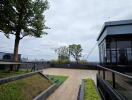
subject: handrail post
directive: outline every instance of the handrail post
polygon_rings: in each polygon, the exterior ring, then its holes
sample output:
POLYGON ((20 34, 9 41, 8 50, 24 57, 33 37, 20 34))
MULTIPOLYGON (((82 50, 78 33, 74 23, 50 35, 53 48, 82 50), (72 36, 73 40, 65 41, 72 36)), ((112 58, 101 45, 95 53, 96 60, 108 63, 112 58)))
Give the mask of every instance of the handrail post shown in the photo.
POLYGON ((34 61, 34 64, 34 72, 36 68, 35 67, 36 67, 35 64, 36 65, 34 61))
POLYGON ((98 73, 100 76, 100 69, 97 65, 98 73))
POLYGON ((103 78, 105 81, 105 70, 103 68, 103 78))
POLYGON ((112 79, 113 85, 112 83, 114 90, 116 88, 115 85, 115 74, 116 73, 112 72, 112 79))

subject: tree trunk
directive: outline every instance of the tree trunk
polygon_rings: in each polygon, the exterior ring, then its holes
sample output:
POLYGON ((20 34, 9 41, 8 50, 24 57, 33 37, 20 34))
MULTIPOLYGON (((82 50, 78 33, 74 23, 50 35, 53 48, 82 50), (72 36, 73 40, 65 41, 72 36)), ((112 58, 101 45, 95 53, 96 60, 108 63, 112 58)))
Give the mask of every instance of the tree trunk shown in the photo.
MULTIPOLYGON (((17 31, 16 34, 17 34, 15 38, 14 51, 13 57, 13 61, 16 62, 18 61, 18 52, 20 39, 19 33, 20 35, 20 31, 17 31)), ((16 69, 17 65, 12 65, 10 68, 11 71, 16 69)))
POLYGON ((76 58, 76 62, 78 65, 78 58, 76 58))
POLYGON ((16 36, 14 47, 14 50, 13 61, 18 61, 18 52, 20 39, 19 36, 16 36))

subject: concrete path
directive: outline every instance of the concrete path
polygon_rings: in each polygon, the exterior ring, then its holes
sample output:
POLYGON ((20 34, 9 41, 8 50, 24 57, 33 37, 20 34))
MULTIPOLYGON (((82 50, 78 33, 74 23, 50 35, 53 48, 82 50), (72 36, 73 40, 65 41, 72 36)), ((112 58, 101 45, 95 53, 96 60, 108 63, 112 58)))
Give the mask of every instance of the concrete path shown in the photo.
POLYGON ((71 69, 66 69, 52 68, 48 68, 50 69, 45 69, 43 70, 43 74, 54 75, 59 75, 68 76, 68 78, 54 93, 50 96, 49 97, 47 100, 77 100, 77 97, 79 89, 79 85, 81 84, 81 80, 86 78, 90 78, 94 80, 96 83, 96 75, 97 71, 91 70, 87 70, 71 69))

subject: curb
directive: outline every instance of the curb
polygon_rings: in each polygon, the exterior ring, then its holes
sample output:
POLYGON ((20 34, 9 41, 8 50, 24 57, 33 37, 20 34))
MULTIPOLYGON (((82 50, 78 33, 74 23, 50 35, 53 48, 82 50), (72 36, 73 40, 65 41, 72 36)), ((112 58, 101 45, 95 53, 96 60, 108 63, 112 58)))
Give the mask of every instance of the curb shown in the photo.
MULTIPOLYGON (((32 100, 46 100, 58 87, 63 84, 63 82, 57 85, 56 83, 55 83, 49 87, 49 88, 42 92, 32 100)), ((45 77, 46 77, 46 76, 45 75, 45 77)))
POLYGON ((32 100, 46 100, 46 98, 52 94, 58 87, 56 84, 51 85, 48 89, 47 89, 41 93, 36 97, 32 100))
MULTIPOLYGON (((79 89, 78 96, 77 100, 84 100, 84 80, 82 80, 81 84, 79 89)), ((94 82, 93 84, 96 90, 99 97, 99 100, 103 100, 102 99, 98 90, 94 82)))
POLYGON ((81 84, 79 89, 78 96, 77 100, 84 100, 84 80, 82 80, 81 84))
POLYGON ((58 88, 62 83, 58 85, 57 86, 54 82, 54 84, 49 87, 49 88, 42 92, 36 97, 32 100, 45 100, 58 88))

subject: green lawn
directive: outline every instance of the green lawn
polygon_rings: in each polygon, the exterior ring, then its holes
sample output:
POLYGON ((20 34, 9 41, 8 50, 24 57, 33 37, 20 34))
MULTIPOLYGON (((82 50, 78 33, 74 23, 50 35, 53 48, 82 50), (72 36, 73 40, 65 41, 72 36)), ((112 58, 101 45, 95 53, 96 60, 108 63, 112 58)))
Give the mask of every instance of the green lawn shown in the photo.
POLYGON ((84 82, 84 100, 100 100, 100 98, 96 90, 94 83, 92 79, 85 79, 84 82))
POLYGON ((8 71, 0 70, 0 78, 10 77, 11 76, 15 76, 20 74, 24 74, 28 72, 27 70, 23 70, 15 71, 8 71))
POLYGON ((51 75, 47 75, 47 76, 52 82, 57 84, 58 85, 62 84, 68 77, 67 76, 63 76, 51 75))
POLYGON ((0 86, 0 100, 31 100, 39 94, 53 84, 52 83, 52 82, 43 77, 41 76, 43 75, 37 74, 34 75, 30 77, 26 78, 11 82, 1 85, 0 86))

